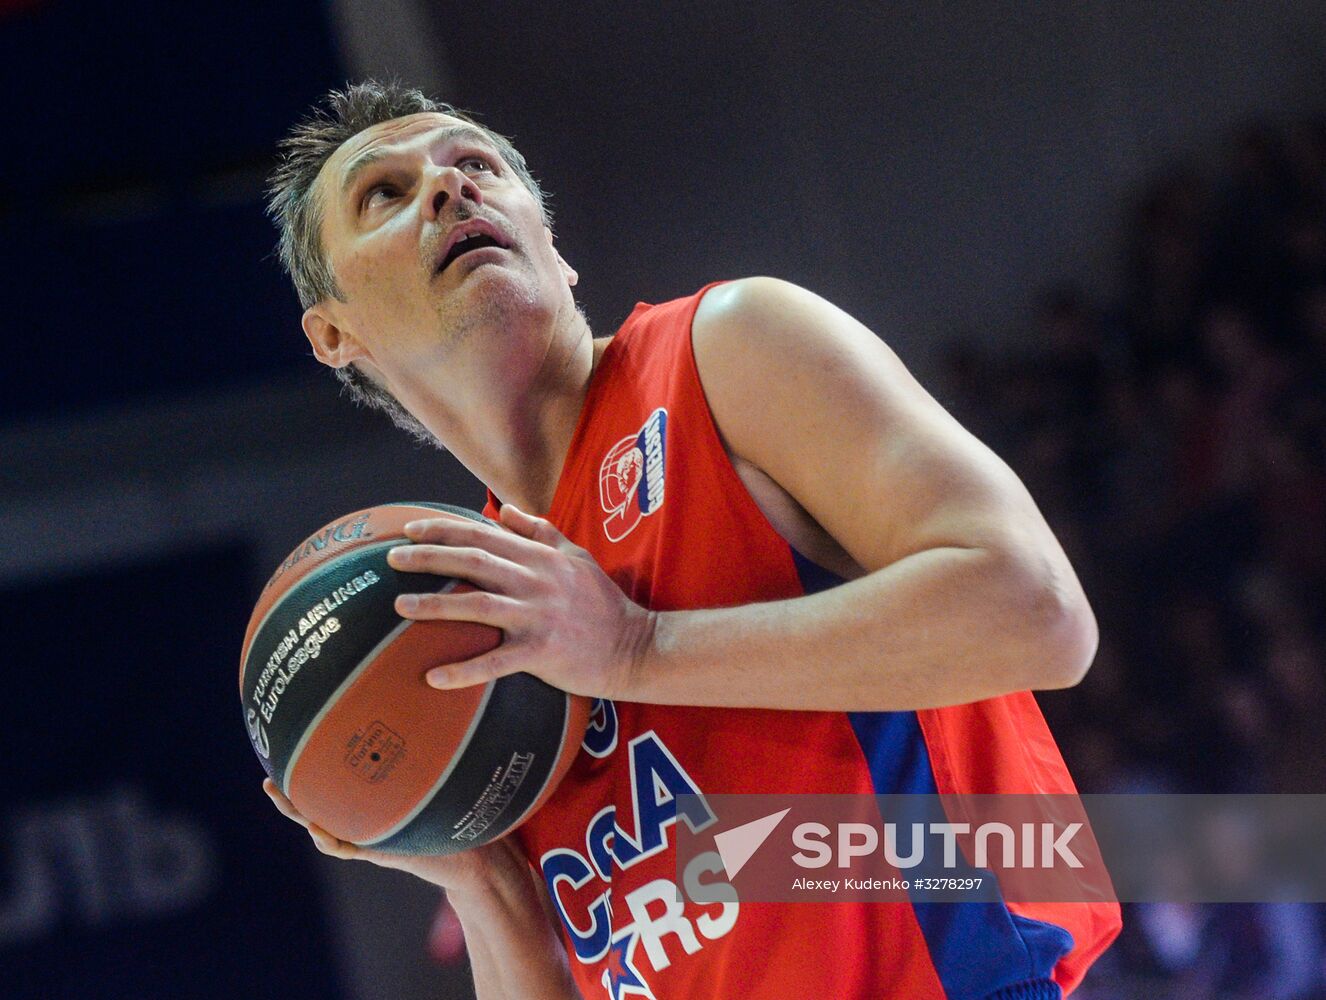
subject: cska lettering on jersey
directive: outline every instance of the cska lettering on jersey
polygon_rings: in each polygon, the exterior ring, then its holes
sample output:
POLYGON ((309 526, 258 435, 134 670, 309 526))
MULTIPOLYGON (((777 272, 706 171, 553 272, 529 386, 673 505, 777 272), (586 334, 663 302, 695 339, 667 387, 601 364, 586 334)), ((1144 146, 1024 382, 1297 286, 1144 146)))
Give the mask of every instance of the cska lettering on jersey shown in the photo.
POLYGON ((613 869, 624 872, 670 848, 668 829, 680 819, 697 832, 716 820, 693 780, 653 729, 631 739, 624 748, 618 748, 617 715, 613 702, 601 698, 595 705, 582 749, 598 759, 619 752, 628 754, 633 815, 619 819, 615 805, 606 806, 589 819, 582 844, 545 851, 539 862, 549 894, 571 941, 574 957, 584 965, 607 960, 601 981, 612 1000, 631 995, 653 998, 650 975, 666 969, 676 960, 727 934, 735 925, 740 907, 734 890, 723 893, 725 873, 717 851, 697 856, 683 874, 684 892, 669 878, 657 878, 613 898, 613 869), (702 885, 710 900, 721 896, 722 902, 692 903, 702 885), (687 809, 678 811, 680 795, 695 796, 687 809), (618 926, 613 925, 614 911, 619 915, 618 926))

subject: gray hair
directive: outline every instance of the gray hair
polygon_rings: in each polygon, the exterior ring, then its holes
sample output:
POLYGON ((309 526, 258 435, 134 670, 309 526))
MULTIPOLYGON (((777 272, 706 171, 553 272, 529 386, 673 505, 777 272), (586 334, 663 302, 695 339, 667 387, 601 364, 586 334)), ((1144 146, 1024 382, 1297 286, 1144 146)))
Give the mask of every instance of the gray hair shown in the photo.
MULTIPOLYGON (((507 138, 483 126, 469 114, 395 81, 368 80, 328 92, 319 104, 278 145, 279 159, 267 182, 267 212, 279 229, 278 254, 304 309, 330 297, 344 301, 322 241, 323 206, 314 195, 314 184, 324 164, 344 142, 370 127, 394 119, 424 112, 440 113, 462 120, 483 132, 538 203, 546 225, 552 224, 545 196, 522 155, 507 138)), ((384 388, 351 365, 336 370, 336 376, 354 401, 386 413, 395 423, 425 442, 436 443, 435 437, 384 388)))

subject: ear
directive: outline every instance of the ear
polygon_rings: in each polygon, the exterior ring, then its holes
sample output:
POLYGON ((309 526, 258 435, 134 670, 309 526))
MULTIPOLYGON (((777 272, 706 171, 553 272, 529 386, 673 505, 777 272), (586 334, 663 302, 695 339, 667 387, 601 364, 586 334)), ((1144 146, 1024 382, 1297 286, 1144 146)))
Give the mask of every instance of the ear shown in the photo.
POLYGON ((334 368, 342 368, 365 354, 362 347, 351 332, 339 325, 339 319, 328 307, 326 303, 317 303, 307 309, 303 315, 301 325, 317 359, 324 364, 334 368))
POLYGON ((545 235, 548 242, 549 246, 553 248, 558 260, 560 266, 566 278, 568 286, 574 287, 578 282, 578 274, 565 260, 555 248, 553 233, 549 227, 545 227, 545 235))

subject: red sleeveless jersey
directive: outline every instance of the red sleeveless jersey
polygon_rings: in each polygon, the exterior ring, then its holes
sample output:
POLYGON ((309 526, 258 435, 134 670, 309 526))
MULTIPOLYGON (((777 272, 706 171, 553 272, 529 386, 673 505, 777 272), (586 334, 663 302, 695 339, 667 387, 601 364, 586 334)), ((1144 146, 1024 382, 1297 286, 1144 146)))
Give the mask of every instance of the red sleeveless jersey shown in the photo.
MULTIPOLYGON (((675 851, 676 793, 1073 793, 1073 785, 1031 693, 1024 692, 967 705, 914 712, 823 712, 684 707, 599 701, 579 757, 554 796, 515 834, 532 865, 542 873, 560 918, 573 972, 584 997, 785 1000, 877 998, 1043 1000, 1071 990, 1121 927, 1117 904, 916 903, 679 903, 675 851)), ((691 347, 691 322, 706 287, 694 295, 657 306, 639 304, 607 347, 595 371, 548 518, 569 538, 587 550, 633 601, 657 610, 722 607, 799 596, 835 581, 792 550, 770 525, 739 480, 721 443, 701 388, 691 347)))

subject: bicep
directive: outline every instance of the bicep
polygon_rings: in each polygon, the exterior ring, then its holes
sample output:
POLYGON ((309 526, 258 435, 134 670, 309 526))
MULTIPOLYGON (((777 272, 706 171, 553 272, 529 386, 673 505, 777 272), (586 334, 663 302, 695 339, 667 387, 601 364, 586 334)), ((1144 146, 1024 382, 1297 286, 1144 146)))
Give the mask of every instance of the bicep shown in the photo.
POLYGON ((713 289, 701 303, 693 330, 697 366, 712 413, 729 449, 767 474, 784 489, 863 567, 875 570, 919 551, 943 546, 996 547, 1053 542, 1026 490, 1003 462, 956 422, 916 381, 893 352, 865 326, 815 294, 772 278, 754 278, 713 289))

